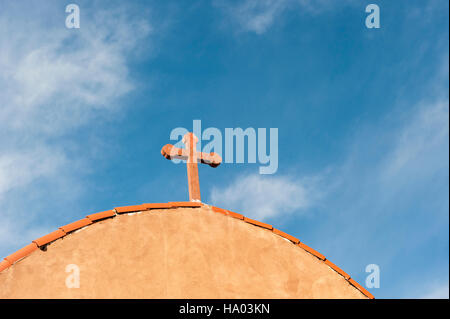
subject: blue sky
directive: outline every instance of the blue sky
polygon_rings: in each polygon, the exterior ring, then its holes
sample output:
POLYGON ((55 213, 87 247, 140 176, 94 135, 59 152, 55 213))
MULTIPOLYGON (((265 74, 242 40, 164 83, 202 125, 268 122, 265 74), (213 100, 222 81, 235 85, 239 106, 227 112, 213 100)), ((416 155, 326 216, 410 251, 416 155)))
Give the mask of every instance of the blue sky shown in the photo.
POLYGON ((365 265, 378 264, 381 272, 381 288, 369 290, 378 298, 404 298, 449 297, 449 198, 448 1, 267 0, 221 1, 77 1, 81 14, 81 29, 65 29, 65 7, 70 1, 0 1, 0 149, 0 255, 5 256, 58 227, 92 213, 123 205, 188 199, 185 167, 165 161, 159 150, 169 141, 169 133, 176 127, 192 128, 192 120, 201 119, 203 128, 279 128, 279 167, 276 175, 258 175, 259 164, 223 164, 218 168, 200 167, 202 201, 269 222, 323 253, 363 284, 367 275, 365 265), (381 29, 365 28, 365 8, 370 2, 380 5, 381 29))

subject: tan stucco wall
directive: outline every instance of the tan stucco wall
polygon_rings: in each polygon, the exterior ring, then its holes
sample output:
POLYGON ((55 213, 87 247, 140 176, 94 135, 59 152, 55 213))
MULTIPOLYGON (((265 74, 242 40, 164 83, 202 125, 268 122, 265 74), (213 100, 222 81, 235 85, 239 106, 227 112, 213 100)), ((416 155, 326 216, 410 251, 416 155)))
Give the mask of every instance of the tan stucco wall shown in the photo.
POLYGON ((48 246, 47 251, 39 250, 0 273, 0 298, 366 298, 363 294, 321 261, 288 241, 265 229, 213 212, 207 208, 180 208, 168 210, 155 210, 129 215, 122 215, 96 223, 56 241, 48 246), (80 288, 67 288, 65 283, 68 275, 65 271, 67 264, 77 264, 80 270, 80 288))

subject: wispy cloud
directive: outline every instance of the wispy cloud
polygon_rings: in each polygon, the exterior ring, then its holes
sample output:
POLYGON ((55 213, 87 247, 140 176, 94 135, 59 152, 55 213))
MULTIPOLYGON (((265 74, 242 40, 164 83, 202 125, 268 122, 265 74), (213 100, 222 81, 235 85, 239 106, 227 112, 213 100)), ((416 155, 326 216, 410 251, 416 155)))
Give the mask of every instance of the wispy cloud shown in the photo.
POLYGON ((222 188, 217 187, 212 189, 211 196, 212 203, 218 206, 230 208, 241 212, 245 212, 246 216, 262 219, 265 219, 279 215, 286 215, 295 211, 300 212, 311 205, 316 199, 317 194, 313 191, 314 183, 312 179, 295 180, 286 176, 269 177, 260 175, 248 175, 237 179, 229 185, 222 188))
POLYGON ((408 184, 411 180, 411 176, 416 179, 427 177, 431 177, 435 174, 441 172, 446 169, 446 165, 443 159, 447 158, 445 145, 448 144, 449 128, 449 100, 439 100, 427 103, 418 106, 412 116, 407 119, 408 123, 399 131, 397 137, 394 141, 392 151, 387 154, 385 161, 381 168, 382 174, 380 177, 385 184, 397 184, 401 181, 408 184))
MULTIPOLYGON (((440 264, 430 258, 426 250, 438 251, 445 257, 445 246, 448 254, 448 221, 449 125, 448 74, 442 75, 439 68, 437 77, 427 83, 427 96, 418 102, 412 103, 406 97, 380 120, 376 123, 359 127, 350 143, 348 155, 343 164, 336 167, 331 175, 336 184, 327 190, 327 196, 322 202, 326 209, 333 212, 321 226, 319 233, 326 233, 334 239, 333 241, 318 239, 318 246, 337 260, 348 260, 350 251, 356 257, 355 264, 375 263, 380 265, 383 277, 390 277, 386 284, 392 296, 403 293, 401 289, 417 292, 417 283, 405 278, 435 268, 431 281, 448 273, 448 260, 440 264), (393 275, 399 265, 406 269, 402 276, 393 275)), ((421 298, 422 290, 410 297, 421 298)))
MULTIPOLYGON (((249 0, 233 2, 221 0, 216 0, 213 4, 223 12, 225 19, 225 24, 230 25, 234 25, 238 31, 253 32, 257 34, 264 34, 288 9, 299 13, 303 12, 311 14, 318 14, 325 10, 329 10, 335 7, 336 2, 328 0, 249 0)), ((339 1, 340 6, 353 2, 352 0, 339 1)))
POLYGON ((7 192, 16 188, 19 188, 42 176, 49 177, 66 165, 68 160, 62 152, 54 149, 49 148, 44 145, 40 145, 38 149, 31 150, 27 149, 22 151, 15 150, 15 152, 10 151, 0 156, 0 201, 5 198, 2 196, 7 192))
POLYGON ((375 122, 363 123, 354 128, 355 134, 347 141, 346 155, 341 162, 330 161, 325 174, 312 180, 301 179, 301 176, 274 176, 270 179, 262 176, 252 175, 237 179, 227 187, 212 189, 212 202, 219 206, 238 210, 244 214, 263 219, 289 214, 298 216, 319 209, 324 219, 316 223, 316 228, 306 239, 351 272, 347 266, 362 267, 370 263, 377 263, 381 268, 383 279, 391 297, 399 297, 403 289, 414 293, 413 298, 448 296, 448 285, 438 285, 423 296, 423 290, 415 289, 419 285, 406 277, 435 268, 431 281, 448 274, 448 260, 440 265, 427 257, 423 247, 429 247, 446 253, 440 249, 448 246, 449 111, 448 88, 448 72, 442 74, 440 66, 436 77, 427 84, 427 96, 420 101, 413 103, 408 100, 393 106, 383 117, 375 122), (399 266, 400 262, 405 270, 403 276, 393 275, 399 266))
POLYGON ((274 21, 284 10, 289 3, 289 0, 264 0, 260 1, 256 0, 246 0, 237 4, 233 4, 223 1, 215 1, 215 5, 224 11, 225 15, 229 18, 241 28, 246 31, 250 31, 259 34, 263 33, 272 25, 274 21))
POLYGON ((0 45, 2 49, 0 56, 0 67, 2 71, 0 78, 0 97, 3 102, 0 112, 0 118, 7 128, 23 131, 32 129, 52 133, 73 128, 90 119, 95 111, 106 111, 118 107, 116 100, 133 89, 133 83, 128 74, 127 56, 135 50, 138 43, 148 36, 152 29, 151 25, 141 18, 135 19, 122 9, 108 9, 96 8, 92 17, 86 17, 90 12, 87 7, 80 6, 84 19, 80 29, 66 29, 64 25, 64 16, 55 11, 55 6, 40 3, 33 4, 46 14, 39 15, 25 14, 23 8, 14 6, 8 7, 0 13, 0 45), (63 22, 53 22, 52 16, 59 17, 63 22))
POLYGON ((0 252, 11 249, 11 239, 26 241, 31 238, 18 238, 10 234, 35 234, 32 221, 39 212, 39 200, 35 195, 45 196, 45 201, 62 200, 71 198, 79 191, 74 185, 84 183, 76 169, 88 163, 81 164, 79 158, 73 156, 73 149, 88 141, 71 141, 67 136, 122 108, 121 99, 134 89, 135 85, 129 71, 129 56, 136 57, 143 46, 148 48, 153 27, 144 16, 131 6, 124 7, 120 5, 99 7, 89 2, 79 2, 82 16, 80 29, 66 29, 65 24, 65 6, 57 1, 29 1, 25 2, 3 2, 0 14, 0 94, 0 120, 2 124, 0 131, 0 203, 2 207, 0 237, 10 239, 0 241, 0 252), (62 189, 67 191, 64 195, 62 189))

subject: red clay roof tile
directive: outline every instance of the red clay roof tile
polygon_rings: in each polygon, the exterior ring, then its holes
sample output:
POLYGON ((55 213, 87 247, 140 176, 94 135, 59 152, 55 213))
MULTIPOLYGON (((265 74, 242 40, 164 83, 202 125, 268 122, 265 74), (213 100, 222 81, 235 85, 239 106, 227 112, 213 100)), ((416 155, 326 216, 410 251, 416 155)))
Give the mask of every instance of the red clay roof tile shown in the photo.
POLYGON ((132 205, 134 206, 130 206, 116 207, 115 209, 119 214, 122 213, 134 212, 138 212, 141 211, 146 210, 145 205, 132 205))
POLYGON ((85 217, 93 221, 95 221, 111 217, 113 217, 116 215, 114 211, 112 210, 107 210, 109 211, 105 211, 88 215, 85 217))
POLYGON ((168 203, 147 203, 140 205, 143 206, 146 210, 153 209, 163 209, 172 208, 172 205, 168 203))
POLYGON ((364 289, 364 291, 361 291, 370 299, 375 299, 374 295, 370 293, 367 289, 364 289))
POLYGON ((1 272, 11 266, 11 264, 8 260, 4 259, 5 260, 0 261, 0 272, 1 272))
POLYGON ((33 241, 33 243, 35 243, 40 247, 53 241, 62 237, 66 235, 66 233, 60 229, 57 230, 33 241))
POLYGON ((216 212, 219 213, 226 215, 228 215, 228 211, 218 207, 212 206, 211 205, 211 209, 216 212))
POLYGON ((236 218, 242 220, 244 219, 244 216, 240 214, 227 210, 218 207, 212 206, 211 205, 212 210, 219 213, 230 216, 234 218, 236 218))
POLYGON ((260 227, 262 227, 271 230, 273 229, 273 226, 262 222, 258 221, 245 217, 244 216, 244 221, 260 227))
POLYGON ((239 219, 244 220, 245 217, 241 214, 237 213, 227 210, 229 216, 231 216, 231 217, 239 219))
POLYGON ((351 279, 350 278, 350 275, 349 275, 344 271, 336 265, 327 259, 324 262, 334 270, 341 275, 347 280, 351 279))
POLYGON ((66 233, 68 233, 79 229, 89 225, 93 223, 92 222, 89 218, 84 218, 80 220, 79 220, 61 227, 58 228, 60 229, 66 233))
POLYGON ((169 204, 173 207, 201 207, 202 205, 202 203, 198 202, 169 202, 169 204))
POLYGON ((286 233, 275 228, 274 227, 273 232, 276 234, 289 240, 295 244, 297 244, 301 241, 295 237, 292 236, 286 233))
POLYGON ((318 258, 322 260, 326 260, 326 257, 320 253, 308 246, 300 242, 299 244, 298 242, 298 246, 310 253, 318 258))
POLYGON ((365 295, 369 298, 372 299, 374 299, 374 296, 368 291, 354 280, 351 278, 347 281, 351 284, 358 289, 365 295))
POLYGON ((20 249, 14 253, 4 258, 6 260, 12 264, 25 257, 32 253, 34 251, 38 249, 38 247, 36 243, 32 243, 20 249))

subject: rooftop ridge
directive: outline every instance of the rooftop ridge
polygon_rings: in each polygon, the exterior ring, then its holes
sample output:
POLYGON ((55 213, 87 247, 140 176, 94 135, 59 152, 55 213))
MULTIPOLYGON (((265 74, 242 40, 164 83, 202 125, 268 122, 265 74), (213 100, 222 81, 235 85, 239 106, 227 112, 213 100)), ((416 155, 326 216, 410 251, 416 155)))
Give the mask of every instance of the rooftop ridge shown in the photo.
POLYGON ((275 228, 271 225, 248 218, 240 214, 228 210, 198 202, 169 202, 167 203, 147 203, 139 205, 116 207, 114 209, 88 215, 84 218, 61 227, 54 231, 31 242, 31 243, 6 257, 0 262, 0 276, 2 272, 28 256, 38 249, 46 250, 47 245, 76 231, 89 226, 102 220, 114 218, 119 214, 133 213, 158 209, 191 208, 195 208, 204 207, 209 208, 214 212, 219 213, 232 218, 238 219, 271 232, 287 240, 317 258, 344 278, 348 283, 356 288, 364 295, 370 299, 374 299, 374 296, 361 285, 356 282, 352 277, 317 251, 303 243, 297 238, 275 228))

